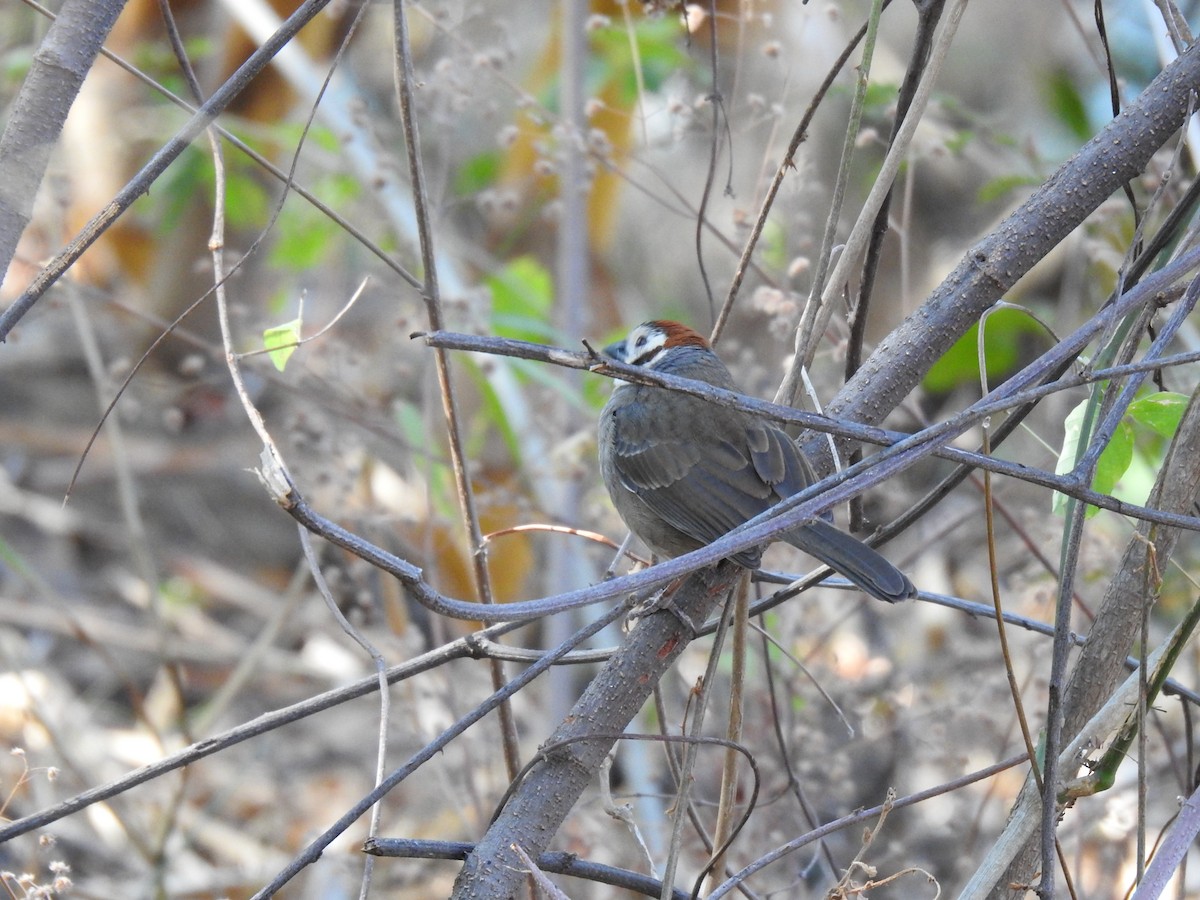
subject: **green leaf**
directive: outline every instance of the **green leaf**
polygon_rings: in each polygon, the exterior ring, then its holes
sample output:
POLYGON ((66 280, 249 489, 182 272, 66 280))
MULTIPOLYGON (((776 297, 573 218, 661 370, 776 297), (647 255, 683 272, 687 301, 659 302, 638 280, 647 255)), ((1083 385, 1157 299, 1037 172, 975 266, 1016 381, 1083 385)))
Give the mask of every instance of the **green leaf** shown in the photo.
POLYGON ((961 128, 953 131, 949 137, 945 139, 945 147, 948 152, 956 155, 962 153, 972 141, 976 138, 976 134, 969 129, 961 128))
POLYGON ((491 323, 494 331, 500 336, 523 340, 540 341, 555 337, 550 321, 553 301, 553 281, 549 272, 532 256, 523 256, 511 261, 498 272, 483 279, 492 296, 492 314, 491 323))
POLYGON ((33 57, 33 49, 29 47, 16 47, 6 51, 0 58, 0 76, 7 85, 18 86, 26 77, 32 65, 33 57))
POLYGON ((1011 174, 999 176, 985 183, 977 192, 977 197, 980 203, 987 203, 1003 199, 1012 192, 1020 188, 1040 185, 1043 179, 1030 175, 1011 174))
MULTIPOLYGON (((1100 493, 1111 495, 1117 483, 1128 469, 1133 458, 1134 430, 1129 420, 1122 418, 1109 443, 1101 453, 1098 460, 1092 488, 1100 493)), ((1098 508, 1092 507, 1087 511, 1089 515, 1099 512, 1098 508)))
POLYGON ((187 213, 195 208, 197 196, 211 195, 213 178, 210 159, 194 144, 188 146, 176 161, 156 183, 153 189, 135 201, 134 208, 139 216, 143 216, 160 235, 173 232, 187 213))
POLYGON ((1175 434, 1188 403, 1188 396, 1171 392, 1160 392, 1136 400, 1130 405, 1127 416, 1135 422, 1151 429, 1161 437, 1171 439, 1175 434))
POLYGON ((495 183, 500 171, 503 159, 502 154, 495 149, 470 157, 458 169, 454 176, 453 191, 459 197, 471 196, 495 183))
MULTIPOLYGON (((637 78, 633 51, 628 33, 623 24, 615 23, 609 27, 598 29, 591 34, 593 55, 587 71, 588 89, 592 95, 602 95, 606 86, 612 85, 618 88, 617 102, 627 107, 637 99, 637 78)), ((644 85, 648 92, 656 92, 668 77, 679 70, 691 70, 693 63, 689 56, 680 49, 680 31, 676 22, 670 16, 656 19, 642 19, 635 28, 638 56, 644 85)))
POLYGON ((1044 93, 1047 104, 1051 111, 1076 139, 1081 142, 1091 139, 1092 129, 1087 114, 1085 102, 1077 86, 1065 70, 1060 69, 1050 75, 1044 87, 1044 93))
MULTIPOLYGON (((1128 419, 1123 417, 1109 442, 1098 458, 1095 472, 1090 488, 1099 493, 1111 495, 1117 483, 1129 468, 1133 458, 1134 430, 1128 419)), ((1056 474, 1065 475, 1073 470, 1083 450, 1081 446, 1082 428, 1090 400, 1084 400, 1069 413, 1064 422, 1065 430, 1063 444, 1056 467, 1056 474)), ((1054 493, 1053 510, 1061 515, 1065 512, 1068 498, 1060 493, 1054 493)), ((1099 507, 1090 506, 1085 513, 1089 518, 1099 512, 1099 507)))
MULTIPOLYGON (((989 316, 985 337, 985 356, 989 383, 993 384, 1015 370, 1020 361, 1022 348, 1028 347, 1032 336, 1040 332, 1041 328, 1023 312, 1016 309, 1000 309, 989 316)), ((977 340, 977 323, 945 353, 941 359, 930 368, 923 381, 924 388, 931 393, 944 394, 962 386, 979 384, 979 374, 977 340)))
POLYGON ((289 322, 265 329, 263 333, 263 344, 277 370, 283 372, 288 361, 295 350, 301 338, 302 320, 298 317, 289 322))
POLYGON ((482 403, 481 408, 481 417, 472 423, 472 432, 467 438, 469 458, 477 458, 485 448, 493 444, 492 427, 497 432, 515 465, 519 470, 521 463, 520 441, 510 422, 499 396, 478 365, 472 361, 465 368, 479 392, 482 403))
POLYGON ((259 228, 265 225, 269 217, 272 201, 268 193, 255 175, 242 167, 230 167, 227 176, 225 205, 227 223, 234 228, 249 229, 259 228))
POLYGON ((774 219, 768 219, 764 226, 759 243, 759 251, 764 264, 776 270, 783 270, 788 264, 788 250, 787 237, 784 227, 774 219))
POLYGON ((179 576, 174 576, 166 579, 158 586, 158 596, 167 608, 177 610, 200 607, 204 606, 204 597, 198 587, 192 580, 179 576))
POLYGON ((1055 468, 1055 474, 1061 476, 1066 474, 1073 470, 1077 461, 1081 432, 1088 401, 1086 400, 1077 405, 1069 412, 1064 421, 1064 435, 1062 445, 1055 468))
MULTIPOLYGON (((312 268, 324 262, 339 244, 340 227, 322 212, 306 202, 289 202, 276 223, 275 236, 268 259, 270 266, 289 271, 298 271, 312 268)), ((336 210, 359 195, 360 184, 353 178, 339 174, 320 178, 313 189, 327 205, 336 210)))
MULTIPOLYGON (((169 234, 182 221, 196 213, 198 203, 209 205, 215 188, 215 177, 211 157, 194 144, 185 150, 176 164, 170 167, 151 192, 138 199, 134 208, 145 217, 155 231, 169 234)), ((273 200, 247 159, 231 154, 227 167, 225 198, 227 224, 233 229, 257 229, 266 224, 273 200)), ((164 116, 173 116, 173 111, 163 110, 164 116)))
POLYGON ((410 401, 398 399, 395 406, 395 419, 403 441, 413 448, 424 448, 428 438, 428 429, 426 420, 419 409, 410 401))
POLYGON ((268 257, 268 264, 275 268, 290 271, 302 271, 319 265, 327 255, 336 229, 329 220, 292 212, 280 217, 276 222, 277 234, 268 257))
POLYGON ((864 108, 872 114, 878 114, 884 112, 896 101, 899 91, 899 84, 888 82, 869 82, 864 99, 864 108))

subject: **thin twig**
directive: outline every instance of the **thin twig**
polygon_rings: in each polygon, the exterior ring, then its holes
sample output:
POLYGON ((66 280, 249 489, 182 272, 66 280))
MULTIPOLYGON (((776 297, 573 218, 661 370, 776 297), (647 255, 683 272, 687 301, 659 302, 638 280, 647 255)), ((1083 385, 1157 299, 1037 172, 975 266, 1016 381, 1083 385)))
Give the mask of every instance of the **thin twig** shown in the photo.
POLYGON ((824 296, 827 272, 834 253, 834 245, 865 105, 871 67, 879 25, 883 9, 882 0, 871 0, 860 63, 856 68, 856 77, 828 213, 818 252, 809 295, 796 328, 794 340, 798 363, 793 365, 776 395, 776 401, 793 405, 799 398, 799 375, 810 366, 813 354, 808 351, 823 338, 823 333, 834 309, 824 296))
MULTIPOLYGON (((395 69, 394 75, 412 187, 414 209, 424 272, 423 297, 431 326, 437 330, 444 326, 438 278, 438 263, 428 205, 428 200, 413 93, 414 76, 404 2, 395 2, 394 7, 395 69)), ((483 605, 495 605, 487 561, 488 557, 467 465, 457 401, 449 370, 449 361, 444 351, 435 350, 435 365, 442 398, 453 469, 460 507, 470 542, 475 585, 483 605)), ((519 751, 516 727, 511 708, 506 702, 499 707, 501 736, 506 768, 510 777, 514 777, 519 767, 519 751)), ((488 661, 493 689, 499 691, 506 680, 503 663, 493 657, 488 661)))
POLYGON ((332 330, 337 324, 350 310, 361 297, 370 279, 364 277, 349 299, 335 315, 321 328, 317 332, 290 343, 268 348, 263 348, 238 354, 240 358, 246 358, 258 355, 269 354, 277 350, 289 348, 296 348, 308 343, 319 339, 332 330))
MULTIPOLYGON (((914 94, 910 110, 899 128, 845 243, 845 248, 839 256, 827 283, 823 286, 821 300, 821 317, 815 320, 812 330, 806 337, 807 343, 795 357, 792 371, 797 371, 800 366, 810 366, 818 348, 820 338, 837 297, 849 279, 851 267, 858 265, 869 240, 873 222, 899 171, 928 103, 967 4, 967 0, 955 0, 946 16, 930 54, 929 63, 914 94)), ((795 387, 787 384, 791 391, 782 396, 794 396, 795 387)))
MULTIPOLYGON (((537 857, 536 864, 544 871, 568 876, 637 893, 649 897, 660 897, 662 887, 660 879, 582 859, 577 853, 565 851, 547 851, 537 857)), ((465 860, 475 847, 470 842, 391 838, 367 842, 362 851, 380 856, 407 859, 465 860)), ((688 891, 676 888, 671 895, 671 900, 688 900, 688 891)))
MULTIPOLYGON (((733 608, 730 613, 733 633, 729 682, 728 718, 726 728, 726 738, 733 745, 740 745, 743 730, 746 681, 747 634, 749 626, 749 578, 743 578, 739 583, 733 598, 733 608)), ((713 830, 713 844, 722 849, 713 855, 708 865, 713 886, 725 870, 726 846, 730 839, 734 816, 733 812, 737 799, 738 769, 738 754, 731 745, 725 752, 722 767, 716 823, 713 830)))
POLYGON ((317 860, 329 844, 396 786, 401 783, 473 725, 511 698, 568 652, 617 620, 625 612, 621 606, 616 608, 580 629, 566 641, 517 676, 424 746, 402 766, 392 772, 373 790, 362 798, 325 831, 308 845, 292 862, 254 896, 254 900, 262 900, 273 895, 303 869, 317 860))
MULTIPOLYGON (((291 192, 295 193, 331 222, 343 233, 358 243, 381 263, 412 287, 420 288, 420 281, 359 228, 319 198, 303 184, 295 180, 295 157, 290 171, 285 171, 225 127, 214 121, 209 127, 214 128, 223 140, 236 149, 291 192)), ((164 85, 118 54, 102 47, 100 54, 178 108, 191 115, 197 114, 197 107, 170 90, 164 85)), ((34 0, 20 0, 24 4, 52 22, 57 18, 55 13, 34 0)))
POLYGON ((101 212, 94 216, 67 246, 46 265, 22 294, 0 314, 0 343, 4 342, 12 329, 43 295, 116 220, 132 205, 208 126, 214 117, 224 110, 269 63, 274 56, 313 18, 328 4, 331 0, 305 0, 270 38, 255 50, 238 69, 154 155, 101 212))
MULTIPOLYGON (((334 599, 327 583, 313 547, 310 533, 298 524, 297 528, 299 540, 313 581, 326 604, 326 608, 345 633, 369 655, 375 667, 378 681, 380 707, 378 721, 375 784, 379 785, 384 778, 387 755, 389 727, 391 723, 390 710, 390 695, 386 673, 387 665, 383 655, 365 635, 351 624, 334 599)), ((365 861, 360 887, 360 899, 364 900, 369 894, 373 871, 373 861, 369 858, 365 861)), ((372 806, 368 828, 368 839, 378 835, 381 812, 381 804, 372 806)))
MULTIPOLYGON (((106 783, 80 793, 51 807, 0 826, 0 843, 43 827, 96 803, 104 801, 245 741, 370 694, 379 687, 377 678, 372 674, 353 683, 264 714, 237 726, 193 744, 174 754, 106 783)), ((387 670, 388 684, 401 682, 456 660, 476 657, 488 640, 516 629, 519 623, 503 623, 463 637, 387 670)))
MULTIPOLYGON (((680 763, 673 808, 671 839, 663 869, 663 898, 673 884, 683 849, 684 827, 691 804, 692 787, 695 781, 694 773, 703 732, 708 704, 714 690, 719 662, 733 612, 732 605, 728 603, 724 608, 709 652, 705 671, 689 694, 688 740, 680 763)), ((705 843, 715 847, 716 843, 713 838, 705 837, 705 843)), ((746 579, 738 578, 739 583, 746 579)))
MULTIPOLYGON (((818 108, 852 53, 866 33, 869 23, 864 24, 846 45, 825 76, 793 132, 789 145, 760 205, 759 211, 743 249, 728 291, 710 337, 710 341, 715 343, 723 331, 747 271, 751 268, 755 248, 762 234, 784 179, 789 170, 795 169, 795 156, 800 146, 808 137, 807 130, 818 108)), ((884 9, 890 4, 891 0, 885 0, 884 9)))
MULTIPOLYGON (((729 894, 752 875, 787 855, 813 842, 824 838, 845 828, 874 819, 883 812, 885 804, 880 804, 871 808, 857 811, 821 826, 771 851, 733 875, 706 896, 706 900, 716 900, 729 894)), ((899 809, 919 803, 931 798, 948 794, 974 783, 997 775, 1024 762, 1025 754, 1020 754, 940 785, 895 799, 891 805, 892 809, 899 809)))

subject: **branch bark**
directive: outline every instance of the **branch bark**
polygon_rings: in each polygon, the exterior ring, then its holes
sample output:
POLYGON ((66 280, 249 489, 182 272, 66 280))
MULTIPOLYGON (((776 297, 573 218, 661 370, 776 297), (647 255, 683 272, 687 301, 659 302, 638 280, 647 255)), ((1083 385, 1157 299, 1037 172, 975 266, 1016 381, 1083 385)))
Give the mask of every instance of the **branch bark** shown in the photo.
POLYGON ((79 258, 154 182, 213 121, 270 62, 277 53, 313 18, 328 4, 331 0, 305 0, 268 41, 264 42, 181 128, 143 167, 121 190, 107 206, 93 217, 67 246, 48 263, 29 286, 0 316, 0 343, 5 342, 9 333, 36 302, 79 258))
MULTIPOLYGON (((1200 91, 1200 45, 1193 45, 1161 72, 1139 97, 1068 161, 995 230, 972 248, 925 302, 878 345, 862 367, 827 406, 828 415, 876 425, 916 387, 926 372, 987 310, 1120 187, 1143 171, 1154 153, 1183 126, 1193 92, 1200 91)), ((805 441, 805 448, 818 472, 829 471, 829 449, 820 438, 805 441)))
MULTIPOLYGON (((1180 536, 1179 529, 1142 522, 1137 526, 1118 565, 1091 630, 1074 667, 1065 692, 1063 736, 1064 743, 1071 742, 1090 719, 1107 702, 1125 675, 1124 662, 1139 634, 1143 610, 1158 599, 1155 575, 1166 568, 1180 536)), ((1200 492, 1200 388, 1192 395, 1148 504, 1166 510, 1191 510, 1200 492)), ((1026 883, 1041 861, 1036 834, 1030 836, 1014 857, 1004 875, 993 885, 984 885, 993 898, 1023 897, 1024 890, 1013 892, 1006 885, 1026 883)), ((1037 788, 1028 777, 1016 805, 1037 797, 1037 788)), ((1073 773, 1063 770, 1062 777, 1069 778, 1073 773)))
POLYGON ((68 0, 47 32, 34 56, 32 66, 13 104, 8 122, 0 139, 0 172, 5 173, 0 185, 0 273, 7 272, 21 236, 32 217, 33 205, 51 153, 58 140, 68 113, 107 36, 124 6, 124 0, 68 0))
POLYGON ((695 573, 673 594, 670 607, 642 619, 622 646, 589 685, 571 711, 543 746, 551 748, 525 777, 468 858, 455 883, 453 900, 511 897, 524 881, 525 871, 514 848, 518 846, 532 858, 543 852, 615 743, 615 738, 643 705, 654 686, 694 637, 690 622, 702 623, 722 598, 728 594, 743 570, 729 562, 695 573))
MULTIPOLYGON (((1141 96, 1073 157, 990 235, 975 246, 923 305, 883 342, 830 405, 831 414, 876 424, 914 388, 926 371, 984 312, 1116 190, 1143 171, 1153 154, 1182 126, 1192 94, 1200 85, 1200 48, 1192 47, 1162 72, 1141 96)), ((542 852, 613 744, 612 737, 582 738, 615 733, 632 717, 657 679, 690 639, 680 621, 667 612, 646 619, 587 691, 549 742, 556 748, 520 785, 461 870, 453 897, 510 897, 524 879, 514 844, 532 856, 542 852)), ((712 606, 712 591, 720 587, 722 575, 702 571, 688 581, 676 601, 695 619, 712 606)), ((823 452, 819 442, 811 442, 814 455, 823 452)), ((1111 654, 1119 663, 1126 655, 1111 654)))

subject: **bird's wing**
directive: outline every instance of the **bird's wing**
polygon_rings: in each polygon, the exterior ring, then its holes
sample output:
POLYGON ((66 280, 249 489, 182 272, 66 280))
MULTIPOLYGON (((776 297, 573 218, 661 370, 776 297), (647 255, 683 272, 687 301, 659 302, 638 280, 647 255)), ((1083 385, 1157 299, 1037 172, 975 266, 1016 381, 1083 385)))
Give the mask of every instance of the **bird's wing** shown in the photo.
POLYGON ((613 462, 623 486, 636 495, 671 526, 702 543, 710 543, 812 481, 807 466, 798 449, 783 431, 737 411, 716 407, 698 399, 675 408, 681 413, 672 422, 652 421, 646 412, 652 404, 629 405, 615 417, 613 462))

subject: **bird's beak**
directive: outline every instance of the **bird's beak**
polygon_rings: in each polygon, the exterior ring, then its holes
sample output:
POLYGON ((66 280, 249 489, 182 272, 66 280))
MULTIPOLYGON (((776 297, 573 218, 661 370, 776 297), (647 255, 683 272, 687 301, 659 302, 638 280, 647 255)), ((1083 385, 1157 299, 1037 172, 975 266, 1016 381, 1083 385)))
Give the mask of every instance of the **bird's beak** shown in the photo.
POLYGON ((625 355, 625 343, 623 340, 610 344, 602 349, 602 354, 618 361, 622 362, 626 362, 625 355))

